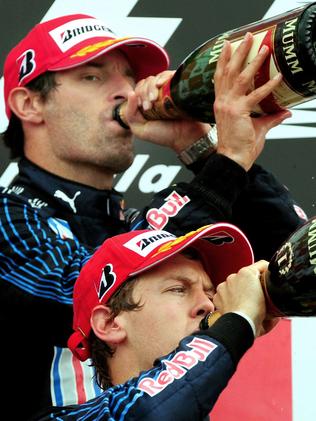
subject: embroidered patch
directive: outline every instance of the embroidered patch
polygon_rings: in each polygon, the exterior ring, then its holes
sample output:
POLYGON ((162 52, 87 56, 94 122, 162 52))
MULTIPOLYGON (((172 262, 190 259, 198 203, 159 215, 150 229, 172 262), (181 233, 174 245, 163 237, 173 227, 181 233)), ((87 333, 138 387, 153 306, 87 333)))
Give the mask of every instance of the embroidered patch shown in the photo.
POLYGON ((54 232, 58 235, 63 239, 74 239, 74 236, 67 221, 63 220, 59 218, 54 218, 50 217, 48 220, 48 223, 53 232, 54 232))

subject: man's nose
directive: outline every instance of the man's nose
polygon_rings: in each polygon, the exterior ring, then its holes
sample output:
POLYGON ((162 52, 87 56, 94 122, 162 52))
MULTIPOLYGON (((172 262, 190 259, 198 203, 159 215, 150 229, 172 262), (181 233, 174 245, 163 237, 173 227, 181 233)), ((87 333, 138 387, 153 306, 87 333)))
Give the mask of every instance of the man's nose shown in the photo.
POLYGON ((196 305, 194 307, 192 311, 193 311, 193 317, 199 316, 203 317, 210 312, 213 312, 215 309, 215 307, 209 296, 205 293, 201 293, 197 299, 196 305))
POLYGON ((114 99, 127 99, 129 93, 134 91, 135 85, 131 80, 130 78, 125 77, 121 75, 116 75, 113 79, 113 90, 113 94, 112 94, 114 99))

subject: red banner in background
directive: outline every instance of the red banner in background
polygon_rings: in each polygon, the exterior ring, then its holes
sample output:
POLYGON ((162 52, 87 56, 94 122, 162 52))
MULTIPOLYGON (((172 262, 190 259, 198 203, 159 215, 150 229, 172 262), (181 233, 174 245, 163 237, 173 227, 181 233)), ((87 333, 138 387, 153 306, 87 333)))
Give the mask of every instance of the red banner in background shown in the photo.
POLYGON ((254 345, 246 354, 241 361, 235 374, 221 395, 210 415, 211 421, 292 421, 292 367, 291 320, 284 319, 268 334, 257 339, 254 345))

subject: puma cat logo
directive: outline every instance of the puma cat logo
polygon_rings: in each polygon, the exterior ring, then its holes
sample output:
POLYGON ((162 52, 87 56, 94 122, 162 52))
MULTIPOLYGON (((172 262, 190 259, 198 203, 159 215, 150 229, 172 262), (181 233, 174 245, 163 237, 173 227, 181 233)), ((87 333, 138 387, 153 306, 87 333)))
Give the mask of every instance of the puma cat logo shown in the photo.
POLYGON ((69 204, 74 213, 77 213, 77 210, 75 204, 75 200, 81 193, 81 191, 77 191, 74 196, 73 198, 68 197, 65 193, 60 190, 56 190, 54 194, 54 197, 56 197, 60 199, 69 204))

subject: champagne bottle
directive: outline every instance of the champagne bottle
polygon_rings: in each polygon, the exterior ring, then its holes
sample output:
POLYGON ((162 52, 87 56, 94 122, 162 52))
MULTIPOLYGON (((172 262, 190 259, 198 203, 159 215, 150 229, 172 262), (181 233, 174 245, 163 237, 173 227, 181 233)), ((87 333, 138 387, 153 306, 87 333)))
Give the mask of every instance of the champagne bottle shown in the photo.
POLYGON ((294 232, 288 239, 278 250, 272 258, 269 264, 268 269, 263 275, 262 282, 266 299, 268 313, 277 316, 316 316, 316 217, 314 217, 294 232))
MULTIPOLYGON (((245 63, 249 63, 259 51, 262 45, 267 45, 270 50, 270 54, 257 74, 254 81, 254 88, 259 87, 273 77, 279 72, 283 75, 283 79, 279 86, 253 110, 253 115, 259 115, 271 113, 305 102, 316 97, 316 52, 315 48, 316 36, 316 3, 314 2, 265 20, 261 20, 221 34, 207 41, 194 50, 180 65, 171 79, 160 89, 159 98, 154 104, 153 109, 142 112, 148 120, 163 119, 174 119, 189 116, 199 121, 211 123, 215 122, 212 104, 215 99, 213 79, 217 62, 225 40, 229 40, 232 44, 233 51, 237 48, 246 33, 251 32, 254 37, 253 44, 245 63)), ((123 127, 127 127, 124 121, 124 103, 114 111, 114 118, 121 123, 123 127)))
MULTIPOLYGON (((291 234, 289 238, 281 245, 272 258, 267 269, 261 276, 261 282, 265 297, 267 311, 267 315, 276 317, 287 316, 316 316, 316 217, 309 220, 303 225, 291 234)), ((213 313, 209 313, 200 323, 200 329, 204 330, 211 326, 221 315, 218 310, 213 313)))

